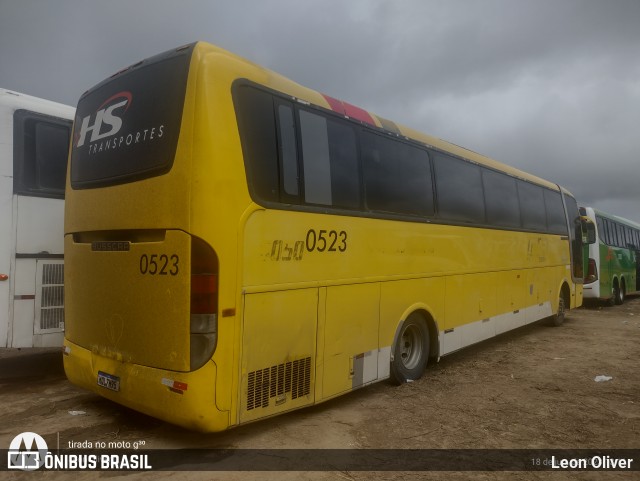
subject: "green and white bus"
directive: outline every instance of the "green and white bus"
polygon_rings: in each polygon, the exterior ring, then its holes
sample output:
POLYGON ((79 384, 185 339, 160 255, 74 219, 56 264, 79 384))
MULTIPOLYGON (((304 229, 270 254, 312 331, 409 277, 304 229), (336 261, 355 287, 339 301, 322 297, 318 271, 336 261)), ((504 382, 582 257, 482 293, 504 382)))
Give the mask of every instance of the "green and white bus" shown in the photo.
POLYGON ((588 268, 584 285, 584 299, 597 299, 606 301, 611 305, 623 303, 627 294, 640 291, 638 279, 640 278, 640 225, 632 221, 596 210, 590 207, 581 207, 581 214, 596 224, 596 243, 589 245, 588 268))

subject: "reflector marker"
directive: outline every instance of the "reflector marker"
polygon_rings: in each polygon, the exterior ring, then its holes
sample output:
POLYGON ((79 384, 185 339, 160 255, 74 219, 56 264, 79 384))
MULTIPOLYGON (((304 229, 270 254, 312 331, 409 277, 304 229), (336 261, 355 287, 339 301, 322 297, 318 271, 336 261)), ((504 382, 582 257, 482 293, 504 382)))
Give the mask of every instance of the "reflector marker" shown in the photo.
POLYGON ((172 380, 173 379, 162 378, 161 383, 163 385, 167 386, 171 391, 176 392, 180 394, 187 390, 188 385, 189 384, 178 381, 172 380))

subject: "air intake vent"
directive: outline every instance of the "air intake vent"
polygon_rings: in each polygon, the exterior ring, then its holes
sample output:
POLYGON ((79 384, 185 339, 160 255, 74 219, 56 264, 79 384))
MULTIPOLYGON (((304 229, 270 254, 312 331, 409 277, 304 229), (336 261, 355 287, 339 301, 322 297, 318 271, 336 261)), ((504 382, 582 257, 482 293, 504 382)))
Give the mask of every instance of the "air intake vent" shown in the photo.
POLYGON ((56 263, 54 264, 44 264, 42 274, 42 285, 60 284, 64 284, 64 265, 61 263, 56 263))
POLYGON ((292 400, 308 395, 310 391, 311 365, 311 357, 307 358, 288 362, 267 368, 248 373, 247 411, 262 407, 269 407, 271 398, 284 398, 285 394, 290 394, 292 400))
POLYGON ((61 331, 64 327, 64 265, 62 262, 46 263, 39 261, 38 268, 41 272, 37 287, 39 291, 37 297, 39 311, 36 316, 38 331, 61 331))

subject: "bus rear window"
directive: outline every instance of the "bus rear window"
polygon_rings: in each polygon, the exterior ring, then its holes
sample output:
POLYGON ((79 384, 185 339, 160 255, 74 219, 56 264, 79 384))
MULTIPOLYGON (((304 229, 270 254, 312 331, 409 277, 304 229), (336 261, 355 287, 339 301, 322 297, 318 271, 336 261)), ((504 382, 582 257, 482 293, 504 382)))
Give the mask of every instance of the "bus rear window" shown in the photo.
POLYGON ((73 137, 71 163, 71 186, 76 189, 99 187, 131 182, 167 173, 173 165, 180 128, 190 60, 194 45, 153 57, 131 67, 91 89, 81 97, 77 110, 73 137))

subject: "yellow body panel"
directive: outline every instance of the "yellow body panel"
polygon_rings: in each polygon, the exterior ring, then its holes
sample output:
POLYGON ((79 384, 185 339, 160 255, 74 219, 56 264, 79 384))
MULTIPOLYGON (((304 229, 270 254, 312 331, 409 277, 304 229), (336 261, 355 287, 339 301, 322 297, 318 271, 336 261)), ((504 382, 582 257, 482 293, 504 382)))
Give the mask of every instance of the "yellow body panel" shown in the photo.
POLYGON ((231 424, 229 412, 218 409, 215 400, 216 391, 217 369, 215 363, 210 362, 198 371, 187 373, 179 373, 117 361, 94 353, 65 339, 64 344, 65 351, 64 362, 65 373, 70 381, 111 400, 147 414, 187 428, 202 431, 222 431, 231 424), (97 385, 96 380, 99 370, 120 377, 121 383, 120 392, 112 392, 97 385), (186 384, 186 389, 182 393, 172 392, 166 384, 175 381, 186 384))
POLYGON ((388 372, 383 376, 378 375, 379 322, 380 283, 368 283, 327 287, 324 327, 324 338, 321 347, 323 354, 323 382, 321 399, 326 399, 388 376, 388 372), (366 354, 371 366, 369 373, 357 372, 355 365, 359 356, 363 359, 366 354))
POLYGON ((182 231, 169 230, 150 235, 159 237, 131 243, 129 251, 92 251, 92 237, 76 241, 72 235, 65 236, 66 267, 65 276, 73 288, 66 291, 66 304, 73 307, 72 318, 79 321, 68 324, 65 334, 66 339, 104 357, 117 361, 180 371, 189 371, 189 338, 179 334, 189 328, 189 279, 190 237, 182 231))
POLYGON ((315 401, 312 387, 315 383, 317 306, 318 302, 317 289, 297 289, 267 293, 246 294, 244 307, 242 377, 240 399, 240 422, 245 422, 311 404, 315 401))

